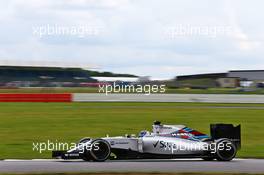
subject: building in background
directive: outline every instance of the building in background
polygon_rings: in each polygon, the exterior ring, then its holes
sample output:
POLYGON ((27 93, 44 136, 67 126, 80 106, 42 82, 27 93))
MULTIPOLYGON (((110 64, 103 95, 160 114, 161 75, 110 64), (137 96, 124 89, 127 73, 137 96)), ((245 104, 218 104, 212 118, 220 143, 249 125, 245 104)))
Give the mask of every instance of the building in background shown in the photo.
POLYGON ((229 71, 227 74, 228 77, 236 77, 242 80, 259 81, 264 81, 264 70, 231 70, 233 71, 229 71))
POLYGON ((0 66, 0 88, 39 87, 97 87, 103 84, 143 84, 156 84, 154 85, 164 84, 168 87, 185 88, 193 88, 198 89, 215 88, 219 87, 224 88, 249 87, 250 89, 257 88, 264 88, 264 70, 233 70, 226 73, 215 73, 199 74, 178 76, 173 80, 161 80, 153 79, 148 76, 141 76, 141 77, 129 74, 118 74, 110 72, 101 72, 88 70, 80 68, 47 67, 16 66, 0 66))
POLYGON ((92 77, 92 78, 97 80, 99 82, 107 82, 111 83, 116 82, 127 82, 131 83, 136 82, 140 79, 137 77, 92 77))
POLYGON ((84 70, 80 68, 71 68, 49 67, 33 67, 11 66, 0 66, 0 83, 2 87, 58 87, 77 87, 83 82, 97 82, 95 79, 91 78, 89 74, 84 70))
POLYGON ((175 87, 184 88, 189 88, 202 89, 219 87, 219 83, 216 81, 220 78, 226 78, 228 74, 224 73, 210 73, 208 74, 202 74, 190 75, 178 76, 175 78, 174 85, 175 87))
POLYGON ((101 72, 83 69, 84 68, 47 67, 45 66, 42 67, 30 66, 0 66, 0 88, 8 88, 31 87, 97 87, 102 84, 109 84, 112 82, 119 82, 130 83, 138 81, 138 77, 134 75, 128 74, 117 74, 110 72, 101 72))
POLYGON ((233 70, 226 73, 219 73, 199 74, 189 75, 179 76, 178 75, 172 83, 174 87, 186 88, 184 87, 193 88, 201 88, 199 89, 208 88, 213 88, 217 87, 226 88, 247 87, 258 88, 263 88, 264 86, 264 70, 233 70))
POLYGON ((264 86, 264 70, 232 70, 234 71, 229 71, 227 75, 229 77, 235 77, 239 79, 240 81, 240 85, 244 87, 252 87, 263 88, 264 86))
POLYGON ((219 87, 224 88, 235 88, 240 86, 240 80, 238 78, 234 77, 223 77, 225 78, 220 78, 216 79, 216 81, 219 87))

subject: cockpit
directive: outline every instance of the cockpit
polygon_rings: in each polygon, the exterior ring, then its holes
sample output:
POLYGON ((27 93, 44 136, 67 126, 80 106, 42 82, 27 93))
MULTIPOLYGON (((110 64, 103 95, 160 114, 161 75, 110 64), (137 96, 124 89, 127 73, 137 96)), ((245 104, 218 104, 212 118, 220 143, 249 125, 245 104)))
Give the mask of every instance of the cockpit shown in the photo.
POLYGON ((157 121, 156 120, 152 126, 152 132, 151 132, 144 130, 139 133, 139 137, 152 136, 158 136, 171 137, 196 140, 208 139, 209 137, 205 134, 201 133, 197 131, 187 127, 183 125, 164 125, 160 123, 162 122, 157 121))

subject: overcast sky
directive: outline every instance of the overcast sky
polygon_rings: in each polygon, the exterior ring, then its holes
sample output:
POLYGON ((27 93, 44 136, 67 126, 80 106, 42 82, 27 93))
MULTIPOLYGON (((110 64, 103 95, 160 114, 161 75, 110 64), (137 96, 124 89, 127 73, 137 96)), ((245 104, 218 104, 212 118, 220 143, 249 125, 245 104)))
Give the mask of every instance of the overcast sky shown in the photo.
POLYGON ((95 67, 102 71, 111 71, 119 73, 130 73, 140 75, 147 75, 158 78, 168 78, 179 75, 214 72, 222 72, 232 69, 264 69, 263 45, 264 33, 264 1, 258 0, 218 0, 115 0, 0 0, 0 63, 24 64, 32 62, 49 63, 56 65, 82 65, 86 67, 95 67), (60 32, 61 28, 65 29, 64 33, 60 32))

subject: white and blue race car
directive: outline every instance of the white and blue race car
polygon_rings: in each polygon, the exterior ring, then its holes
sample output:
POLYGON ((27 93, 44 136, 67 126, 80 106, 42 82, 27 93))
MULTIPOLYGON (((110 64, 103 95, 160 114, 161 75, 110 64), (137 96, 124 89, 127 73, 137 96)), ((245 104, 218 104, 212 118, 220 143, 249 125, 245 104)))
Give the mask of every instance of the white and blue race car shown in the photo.
POLYGON ((152 132, 146 131, 145 130, 140 132, 138 137, 127 135, 128 136, 107 137, 96 139, 87 138, 81 139, 77 146, 70 150, 62 151, 52 151, 52 158, 73 159, 82 159, 86 161, 104 161, 108 159, 118 160, 123 159, 164 159, 187 158, 201 158, 205 160, 209 160, 230 161, 236 156, 237 150, 241 148, 240 124, 235 127, 231 124, 211 124, 210 127, 211 136, 207 135, 182 125, 164 125, 157 121, 154 122, 152 132))

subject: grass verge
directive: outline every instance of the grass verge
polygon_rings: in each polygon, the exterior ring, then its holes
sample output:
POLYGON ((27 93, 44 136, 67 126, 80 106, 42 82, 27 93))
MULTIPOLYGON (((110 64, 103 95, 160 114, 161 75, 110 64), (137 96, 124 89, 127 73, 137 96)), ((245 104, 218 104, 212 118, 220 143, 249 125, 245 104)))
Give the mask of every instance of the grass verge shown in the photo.
POLYGON ((41 153, 32 150, 32 144, 38 142, 46 142, 49 140, 55 142, 75 142, 84 137, 101 137, 107 135, 112 136, 128 134, 136 134, 143 129, 151 130, 151 125, 154 120, 159 120, 168 124, 184 124, 205 133, 209 134, 209 123, 230 123, 242 125, 242 149, 237 156, 242 157, 249 157, 264 158, 264 154, 263 149, 264 141, 263 137, 264 133, 263 127, 264 119, 264 105, 246 104, 226 104, 192 103, 116 103, 111 103, 0 103, 0 138, 1 142, 0 147, 0 159, 15 158, 51 158, 51 152, 45 152, 41 153))

